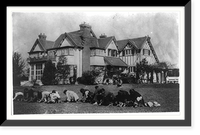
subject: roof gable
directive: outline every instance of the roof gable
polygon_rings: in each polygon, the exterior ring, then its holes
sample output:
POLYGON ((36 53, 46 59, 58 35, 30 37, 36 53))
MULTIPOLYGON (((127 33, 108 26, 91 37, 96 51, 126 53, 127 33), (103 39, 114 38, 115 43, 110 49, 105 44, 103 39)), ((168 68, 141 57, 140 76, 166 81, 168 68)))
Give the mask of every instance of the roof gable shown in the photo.
POLYGON ((33 51, 43 51, 40 46, 40 45, 37 44, 34 49, 33 51))
MULTIPOLYGON (((30 52, 34 52, 34 51, 36 47, 37 46, 38 46, 40 51, 45 51, 45 49, 41 43, 40 41, 39 43, 39 39, 36 39, 36 40, 31 49, 30 52)), ((37 47, 37 49, 38 49, 38 48, 37 47)))
POLYGON ((71 39, 76 46, 82 46, 82 38, 81 38, 83 31, 82 31, 78 30, 80 31, 69 32, 71 33, 66 33, 66 34, 69 38, 70 39, 71 39))
POLYGON ((113 39, 113 37, 105 37, 107 38, 102 38, 98 39, 99 47, 105 49, 107 48, 112 41, 113 39))
POLYGON ((146 37, 142 37, 130 39, 128 40, 133 43, 137 46, 138 49, 142 49, 144 45, 144 44, 147 40, 148 37, 144 36, 146 37))
POLYGON ((108 44, 106 49, 109 48, 109 49, 113 49, 118 50, 116 43, 115 44, 114 40, 110 40, 112 41, 108 44))
POLYGON ((121 51, 125 48, 128 46, 126 45, 133 45, 131 46, 137 49, 138 49, 138 48, 135 43, 135 42, 128 40, 130 39, 126 39, 124 40, 118 40, 117 42, 118 46, 118 50, 121 51))
POLYGON ((69 40, 68 38, 65 38, 61 44, 60 47, 68 46, 72 46, 72 44, 69 40))
POLYGON ((54 44, 54 47, 52 48, 56 48, 66 46, 81 46, 81 41, 77 41, 77 35, 75 34, 71 34, 74 32, 69 32, 71 33, 64 33, 59 36, 56 40, 54 44), (63 43, 64 41, 64 45, 63 43))

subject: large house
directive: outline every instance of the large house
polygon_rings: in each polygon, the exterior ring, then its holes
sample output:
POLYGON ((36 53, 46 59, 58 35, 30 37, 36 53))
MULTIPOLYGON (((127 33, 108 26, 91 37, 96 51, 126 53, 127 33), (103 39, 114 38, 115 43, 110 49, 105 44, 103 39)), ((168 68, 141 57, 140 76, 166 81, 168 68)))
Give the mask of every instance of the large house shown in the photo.
POLYGON ((65 56, 67 60, 66 64, 70 65, 70 76, 76 74, 76 78, 81 77, 83 72, 94 69, 105 70, 108 66, 111 67, 124 69, 127 72, 135 72, 135 67, 137 62, 140 62, 144 57, 151 64, 159 61, 151 43, 149 35, 142 37, 130 39, 118 40, 113 36, 108 37, 104 34, 98 38, 93 31, 90 25, 84 23, 79 25, 81 29, 76 31, 61 34, 55 41, 50 41, 46 39, 48 37, 44 34, 40 34, 33 45, 29 53, 29 59, 28 57, 30 68, 29 81, 36 80, 41 80, 42 75, 45 64, 46 61, 50 59, 56 65, 60 56, 65 56))

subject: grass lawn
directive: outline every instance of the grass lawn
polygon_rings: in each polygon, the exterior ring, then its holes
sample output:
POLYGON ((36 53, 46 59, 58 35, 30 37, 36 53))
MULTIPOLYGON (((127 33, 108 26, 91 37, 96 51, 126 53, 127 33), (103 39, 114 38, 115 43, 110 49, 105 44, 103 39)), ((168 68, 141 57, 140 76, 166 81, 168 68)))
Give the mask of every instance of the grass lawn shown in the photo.
MULTIPOLYGON (((107 106, 103 106, 93 105, 89 103, 83 103, 79 102, 75 103, 63 103, 65 102, 54 104, 38 103, 34 103, 22 102, 14 101, 14 114, 34 114, 55 113, 109 113, 118 113, 122 112, 125 113, 129 113, 134 112, 132 113, 143 112, 179 112, 179 86, 176 84, 140 84, 138 85, 124 84, 122 88, 122 89, 127 90, 131 88, 133 88, 141 94, 146 102, 151 101, 156 101, 162 105, 159 107, 139 107, 135 108, 131 107, 125 107, 107 106)), ((34 89, 43 91, 45 90, 49 91, 56 90, 58 91, 61 97, 61 101, 65 99, 65 95, 63 94, 63 90, 68 89, 68 90, 72 90, 78 94, 81 99, 80 87, 84 89, 85 85, 52 85, 50 86, 39 86, 34 89)), ((116 85, 102 85, 105 89, 117 94, 119 88, 116 87, 116 85)), ((14 87, 14 92, 19 91, 23 91, 24 87, 17 86, 19 87, 14 87)), ((95 85, 89 85, 88 87, 91 91, 95 91, 94 90, 95 85)))

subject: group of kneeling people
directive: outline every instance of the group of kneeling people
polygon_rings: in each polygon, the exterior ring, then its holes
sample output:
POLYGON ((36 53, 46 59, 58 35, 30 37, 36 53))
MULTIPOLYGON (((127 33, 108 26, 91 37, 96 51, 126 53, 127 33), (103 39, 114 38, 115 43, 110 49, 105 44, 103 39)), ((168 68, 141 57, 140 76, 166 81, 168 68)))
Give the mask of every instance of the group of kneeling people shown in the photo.
POLYGON ((138 107, 147 106, 147 104, 145 103, 143 98, 140 93, 139 93, 133 89, 130 89, 129 92, 128 92, 124 90, 119 90, 116 96, 111 92, 104 89, 105 88, 100 88, 99 86, 95 86, 95 89, 94 93, 90 91, 87 89, 80 89, 81 94, 82 92, 82 97, 84 97, 80 100, 83 102, 86 102, 94 104, 102 105, 106 106, 110 105, 122 107, 125 106, 131 107, 130 106, 134 107, 138 107))
MULTIPOLYGON (((140 93, 139 93, 133 89, 130 89, 129 92, 124 90, 119 90, 117 93, 117 95, 115 95, 111 92, 106 90, 105 89, 98 86, 95 86, 95 91, 93 92, 86 88, 81 88, 80 91, 82 95, 82 96, 81 100, 78 95, 73 91, 69 90, 64 90, 63 93, 65 94, 66 98, 67 99, 63 101, 66 102, 73 102, 82 101, 80 102, 95 104, 107 106, 110 105, 122 107, 124 106, 131 107, 137 107, 148 106, 148 103, 145 103, 143 98, 140 93)), ((38 91, 31 89, 26 88, 25 87, 24 92, 16 92, 13 100, 18 100, 30 102, 36 102, 55 103, 62 103, 61 98, 58 92, 59 91, 53 90, 51 92, 47 91, 38 91)))

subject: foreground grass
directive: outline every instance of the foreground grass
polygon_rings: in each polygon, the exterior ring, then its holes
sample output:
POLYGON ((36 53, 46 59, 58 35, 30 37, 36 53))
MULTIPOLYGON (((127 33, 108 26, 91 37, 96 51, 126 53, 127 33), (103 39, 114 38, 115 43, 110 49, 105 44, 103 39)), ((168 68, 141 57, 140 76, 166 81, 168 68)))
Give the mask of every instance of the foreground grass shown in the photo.
MULTIPOLYGON (((117 113, 146 112, 178 112, 179 110, 179 89, 178 85, 170 84, 146 84, 136 85, 124 84, 122 88, 118 88, 114 85, 103 85, 104 88, 112 92, 116 95, 119 89, 130 90, 128 89, 133 88, 141 94, 146 102, 151 101, 156 101, 162 105, 159 107, 140 107, 136 108, 130 107, 104 106, 93 105, 88 103, 83 103, 79 102, 75 103, 60 103, 56 104, 36 103, 19 102, 15 101, 14 104, 14 114, 34 114, 55 113, 109 113, 117 113)), ((81 97, 80 88, 84 88, 86 86, 84 85, 54 85, 50 86, 43 86, 35 88, 36 90, 40 90, 44 91, 45 90, 49 91, 56 90, 58 91, 61 97, 61 100, 65 100, 65 96, 62 92, 66 89, 75 91, 79 96, 80 97, 81 97)), ((14 91, 23 91, 24 87, 14 87, 14 91)), ((94 85, 90 86, 87 86, 89 90, 94 91, 94 85)))

